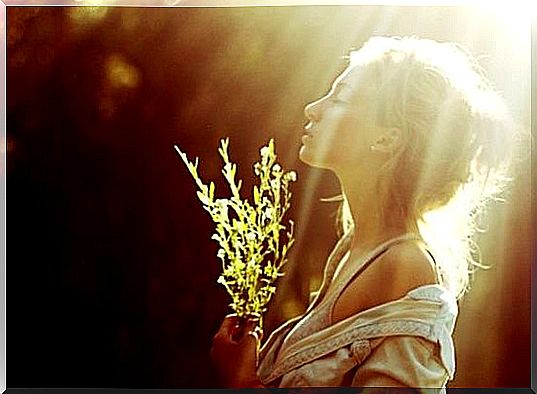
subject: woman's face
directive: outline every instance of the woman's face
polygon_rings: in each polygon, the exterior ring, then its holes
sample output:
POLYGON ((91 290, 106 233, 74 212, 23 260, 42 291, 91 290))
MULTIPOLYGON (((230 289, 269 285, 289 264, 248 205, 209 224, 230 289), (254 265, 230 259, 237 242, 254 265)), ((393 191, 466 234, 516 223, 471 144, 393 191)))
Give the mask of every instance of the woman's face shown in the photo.
POLYGON ((376 92, 371 67, 357 66, 352 68, 348 68, 336 79, 330 92, 325 96, 305 107, 305 114, 309 121, 304 131, 299 157, 305 163, 315 167, 330 169, 335 171, 350 168, 356 169, 371 153, 370 148, 379 134, 379 128, 376 124, 376 92))

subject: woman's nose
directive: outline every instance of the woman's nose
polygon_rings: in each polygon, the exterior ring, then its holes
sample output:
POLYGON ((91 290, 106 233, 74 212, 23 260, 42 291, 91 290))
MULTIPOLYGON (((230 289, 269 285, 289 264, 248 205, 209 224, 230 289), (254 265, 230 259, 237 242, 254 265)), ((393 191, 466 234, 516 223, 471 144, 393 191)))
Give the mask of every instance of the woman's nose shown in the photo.
POLYGON ((307 105, 306 106, 304 110, 305 115, 309 120, 316 121, 316 122, 320 120, 321 116, 320 108, 320 104, 319 106, 321 100, 317 100, 317 101, 311 103, 307 105))

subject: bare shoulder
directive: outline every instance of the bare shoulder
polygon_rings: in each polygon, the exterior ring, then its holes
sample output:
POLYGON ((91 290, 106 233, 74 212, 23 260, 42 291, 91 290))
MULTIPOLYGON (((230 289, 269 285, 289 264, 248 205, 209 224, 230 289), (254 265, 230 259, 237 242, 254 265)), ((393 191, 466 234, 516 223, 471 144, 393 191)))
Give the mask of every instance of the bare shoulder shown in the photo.
POLYGON ((431 257, 422 245, 418 242, 404 242, 393 246, 375 262, 377 269, 378 275, 390 278, 392 292, 396 295, 404 296, 411 289, 427 284, 433 284, 437 282, 435 271, 435 264, 431 257))
POLYGON ((393 246, 375 261, 360 275, 347 286, 336 302, 333 310, 332 321, 337 322, 364 310, 398 299, 406 295, 410 290, 424 285, 437 283, 433 260, 421 244, 417 242, 404 242, 393 246))

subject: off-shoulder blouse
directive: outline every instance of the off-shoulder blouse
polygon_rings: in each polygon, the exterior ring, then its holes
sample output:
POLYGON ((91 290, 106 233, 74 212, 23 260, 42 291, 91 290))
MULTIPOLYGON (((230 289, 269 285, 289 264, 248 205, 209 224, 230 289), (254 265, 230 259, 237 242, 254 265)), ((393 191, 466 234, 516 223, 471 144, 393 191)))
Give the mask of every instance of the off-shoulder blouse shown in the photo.
POLYGON ((351 237, 344 237, 339 241, 327 261, 320 290, 304 314, 288 321, 274 331, 261 348, 257 373, 262 383, 269 387, 332 386, 373 386, 377 387, 397 385, 423 389, 427 392, 444 392, 447 381, 453 379, 455 370, 454 346, 451 338, 458 312, 456 299, 448 290, 439 284, 424 285, 410 291, 402 298, 379 305, 332 324, 331 319, 334 304, 345 287, 372 262, 394 244, 418 237, 412 233, 388 240, 352 266, 338 267, 349 248, 351 237))

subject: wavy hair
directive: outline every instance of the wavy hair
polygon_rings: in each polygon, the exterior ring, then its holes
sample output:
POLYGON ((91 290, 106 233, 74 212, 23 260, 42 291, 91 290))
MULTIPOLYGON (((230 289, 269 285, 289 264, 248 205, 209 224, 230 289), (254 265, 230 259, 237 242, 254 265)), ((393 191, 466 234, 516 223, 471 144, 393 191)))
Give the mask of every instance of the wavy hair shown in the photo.
MULTIPOLYGON (((404 218, 417 224, 421 236, 434 256, 441 283, 459 298, 469 289, 471 272, 482 266, 478 248, 473 239, 488 202, 500 198, 510 180, 508 173, 515 145, 516 134, 505 103, 476 59, 459 44, 445 43, 414 37, 372 37, 358 50, 350 53, 350 67, 359 66, 372 67, 372 76, 375 80, 377 109, 376 118, 379 125, 399 128, 403 133, 405 142, 380 169, 377 185, 379 195, 385 197, 379 204, 385 220, 404 218), (398 210, 387 212, 388 205, 398 210)), ((344 195, 337 219, 344 234, 354 231, 354 225, 347 199, 344 195)))

